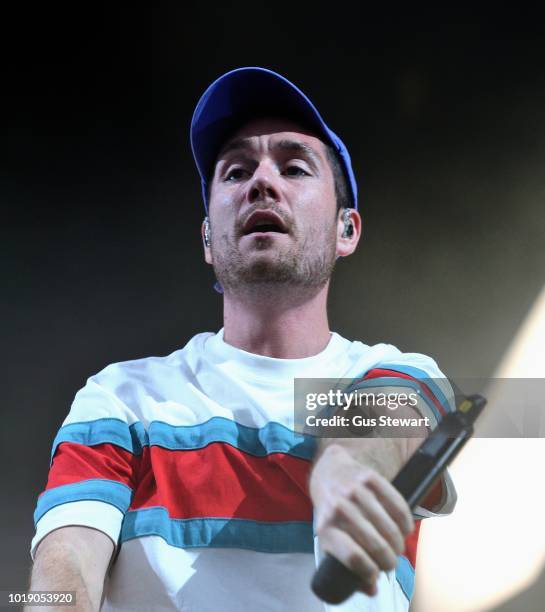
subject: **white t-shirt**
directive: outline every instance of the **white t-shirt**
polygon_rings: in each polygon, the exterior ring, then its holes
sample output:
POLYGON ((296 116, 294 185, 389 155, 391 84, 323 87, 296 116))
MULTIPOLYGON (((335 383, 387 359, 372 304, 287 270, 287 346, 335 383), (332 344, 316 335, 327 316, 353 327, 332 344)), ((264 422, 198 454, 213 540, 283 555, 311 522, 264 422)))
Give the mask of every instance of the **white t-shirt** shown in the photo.
MULTIPOLYGON (((394 380, 423 390, 418 408, 434 425, 442 412, 453 409, 451 388, 431 358, 417 354, 403 354, 391 344, 365 345, 332 333, 327 347, 317 355, 301 359, 277 359, 248 353, 223 342, 223 329, 216 333, 201 333, 192 338, 184 348, 164 357, 152 357, 110 365, 89 380, 77 395, 53 445, 51 470, 45 492, 40 495, 35 514, 36 534, 32 542, 32 556, 39 542, 52 530, 69 525, 89 526, 106 533, 118 547, 105 590, 104 610, 181 610, 185 612, 292 611, 323 612, 327 607, 313 595, 309 586, 320 551, 312 529, 312 508, 306 485, 315 445, 311 437, 294 433, 293 378, 343 378, 374 377, 379 385, 394 380)), ((340 610, 406 611, 413 591, 415 537, 395 571, 381 574, 378 597, 353 596, 340 610)), ((434 512, 418 509, 419 517, 451 512, 456 496, 448 476, 434 512)))

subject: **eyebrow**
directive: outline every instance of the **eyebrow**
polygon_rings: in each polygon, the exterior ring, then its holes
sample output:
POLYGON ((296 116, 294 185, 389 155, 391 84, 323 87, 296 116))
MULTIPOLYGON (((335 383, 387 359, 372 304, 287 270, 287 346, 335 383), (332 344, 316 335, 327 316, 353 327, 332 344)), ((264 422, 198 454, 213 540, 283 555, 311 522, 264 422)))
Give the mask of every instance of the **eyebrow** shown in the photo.
POLYGON ((294 153, 299 153, 308 158, 311 160, 318 170, 321 161, 319 156, 315 149, 306 143, 303 142, 285 139, 280 141, 274 145, 274 149, 279 149, 285 151, 290 151, 294 153))
MULTIPOLYGON (((318 172, 321 162, 320 157, 314 148, 307 144, 299 141, 287 139, 283 139, 273 145, 273 150, 289 151, 294 153, 298 153, 309 159, 309 160, 318 172)), ((225 156, 228 153, 239 150, 244 152, 254 149, 247 138, 240 138, 229 141, 220 152, 219 157, 225 156)))

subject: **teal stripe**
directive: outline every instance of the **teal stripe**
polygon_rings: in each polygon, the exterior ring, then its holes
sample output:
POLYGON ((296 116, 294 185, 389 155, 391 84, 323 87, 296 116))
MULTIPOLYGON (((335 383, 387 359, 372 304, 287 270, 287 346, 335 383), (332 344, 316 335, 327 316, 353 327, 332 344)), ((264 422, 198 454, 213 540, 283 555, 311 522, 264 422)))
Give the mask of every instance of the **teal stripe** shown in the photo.
MULTIPOLYGON (((425 371, 416 367, 402 364, 381 364, 376 367, 387 369, 392 369, 409 375, 420 380, 429 387, 436 398, 442 405, 446 412, 452 412, 452 408, 446 397, 441 389, 432 377, 425 371)), ((444 380, 449 381, 445 376, 444 380)))
POLYGON ((352 392, 359 389, 372 388, 379 386, 411 388, 417 392, 420 398, 422 398, 432 411, 438 421, 442 420, 442 416, 437 407, 433 402, 423 391, 419 383, 413 380, 398 378, 400 377, 380 377, 362 381, 353 385, 348 388, 347 392, 352 392))
POLYGON ((148 444, 146 431, 141 423, 137 422, 129 426, 124 421, 114 418, 102 418, 97 420, 72 423, 61 427, 54 441, 51 456, 52 460, 58 446, 63 442, 71 442, 91 446, 106 443, 114 444, 138 456, 142 451, 143 446, 148 444))
POLYGON ((55 507, 67 503, 77 501, 100 501, 108 503, 119 509, 122 513, 126 512, 130 504, 132 492, 129 487, 119 482, 103 479, 91 479, 71 484, 63 485, 47 490, 39 497, 34 516, 35 525, 47 511, 55 507))
POLYGON ((227 443, 242 451, 257 456, 264 456, 277 452, 286 453, 296 457, 309 460, 313 458, 316 447, 316 440, 310 436, 297 433, 278 423, 272 422, 260 429, 242 425, 224 417, 213 417, 207 422, 191 426, 173 426, 160 421, 153 421, 149 428, 149 437, 150 445, 156 445, 173 450, 190 450, 202 448, 213 442, 222 442, 227 443))
POLYGON ((136 455, 141 454, 143 446, 154 445, 171 450, 191 450, 203 448, 213 442, 224 442, 242 451, 257 456, 264 456, 278 452, 285 453, 302 459, 311 460, 315 454, 316 442, 314 437, 297 433, 278 423, 272 422, 261 428, 245 426, 223 417, 213 417, 204 423, 184 426, 174 426, 161 421, 152 421, 147 432, 139 421, 129 427, 122 420, 110 418, 98 419, 93 421, 72 423, 61 428, 54 440, 51 461, 59 444, 63 442, 71 442, 91 446, 104 443, 114 444, 136 455))
POLYGON ((415 571, 407 558, 403 556, 398 556, 398 563, 395 570, 396 578, 402 590, 409 601, 412 599, 414 593, 415 571))
POLYGON ((154 507, 127 512, 121 528, 121 542, 140 537, 155 535, 164 539, 169 545, 181 548, 205 547, 210 548, 238 548, 270 553, 310 553, 314 552, 312 525, 310 521, 265 522, 231 518, 209 518, 171 519, 164 507, 154 507))

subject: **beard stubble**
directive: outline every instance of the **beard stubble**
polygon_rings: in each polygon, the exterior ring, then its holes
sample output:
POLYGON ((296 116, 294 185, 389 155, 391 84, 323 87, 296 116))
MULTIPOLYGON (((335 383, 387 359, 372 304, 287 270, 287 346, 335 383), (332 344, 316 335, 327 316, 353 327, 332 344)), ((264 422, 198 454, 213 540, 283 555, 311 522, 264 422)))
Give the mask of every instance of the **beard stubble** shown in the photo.
POLYGON ((236 241, 226 232, 217 238, 219 243, 216 248, 213 239, 211 252, 213 266, 217 278, 224 290, 235 294, 259 291, 266 293, 273 293, 281 289, 291 289, 297 292, 320 289, 327 283, 333 271, 336 258, 336 224, 332 224, 322 232, 312 227, 303 238, 297 228, 292 228, 290 249, 286 249, 279 246, 272 256, 268 251, 275 248, 271 243, 276 239, 272 236, 257 237, 252 253, 248 256, 241 252, 236 241))

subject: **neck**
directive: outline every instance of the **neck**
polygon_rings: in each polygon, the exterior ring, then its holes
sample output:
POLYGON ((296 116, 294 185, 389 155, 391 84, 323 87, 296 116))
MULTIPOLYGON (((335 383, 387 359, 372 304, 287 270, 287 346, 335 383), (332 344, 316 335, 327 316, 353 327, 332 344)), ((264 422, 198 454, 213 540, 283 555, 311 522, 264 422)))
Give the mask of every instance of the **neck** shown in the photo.
POLYGON ((269 295, 264 290, 260 295, 253 294, 241 296, 226 292, 224 296, 224 341, 233 346, 254 354, 284 359, 292 359, 303 358, 315 355, 324 350, 330 339, 330 333, 327 315, 327 301, 328 283, 308 295, 299 295, 297 299, 292 297, 288 303, 277 296, 269 295))

